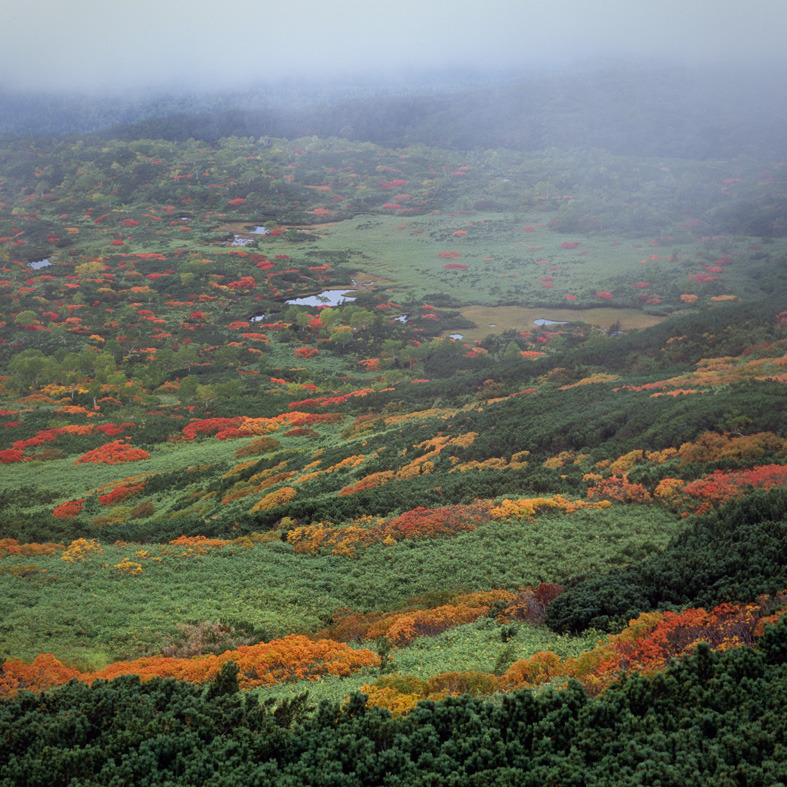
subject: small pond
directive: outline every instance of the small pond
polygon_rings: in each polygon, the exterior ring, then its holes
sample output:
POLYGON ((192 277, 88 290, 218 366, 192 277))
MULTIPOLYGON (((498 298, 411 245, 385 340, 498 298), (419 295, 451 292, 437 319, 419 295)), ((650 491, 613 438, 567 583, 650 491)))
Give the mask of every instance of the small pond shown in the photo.
POLYGON ((28 267, 34 270, 38 270, 45 267, 52 265, 52 264, 48 258, 46 258, 41 260, 28 263, 28 267))
POLYGON ((251 235, 266 235, 270 233, 269 229, 263 226, 259 225, 253 227, 245 228, 244 227, 243 234, 234 233, 233 240, 225 245, 228 245, 238 247, 243 247, 254 243, 256 239, 246 236, 251 235))
POLYGON ((254 243, 254 239, 244 237, 240 235, 234 235, 234 239, 227 245, 234 246, 246 246, 254 243))
POLYGON ((462 333, 454 333, 449 335, 449 338, 455 340, 461 340, 464 338, 462 333))
POLYGON ((354 301, 353 297, 346 295, 354 291, 351 289, 343 289, 341 290, 326 290, 316 295, 298 298, 285 301, 286 305, 321 306, 335 306, 347 302, 354 301))
POLYGON ((568 324, 564 321, 558 321, 541 318, 534 320, 534 324, 538 326, 544 326, 561 325, 568 324))

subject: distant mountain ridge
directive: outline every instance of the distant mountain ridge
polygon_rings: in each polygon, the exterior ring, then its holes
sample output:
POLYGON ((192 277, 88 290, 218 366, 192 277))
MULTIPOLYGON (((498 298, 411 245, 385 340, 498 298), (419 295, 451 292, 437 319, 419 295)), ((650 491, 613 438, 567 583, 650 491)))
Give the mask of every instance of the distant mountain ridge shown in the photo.
MULTIPOLYGON (((463 89, 454 87, 431 91, 377 90, 293 92, 292 102, 280 94, 251 93, 242 105, 238 94, 171 99, 122 107, 109 101, 88 111, 95 117, 90 130, 106 138, 156 138, 182 142, 192 137, 213 144, 223 137, 335 137, 396 147, 420 144, 451 149, 506 148, 520 150, 579 147, 604 149, 615 154, 710 159, 750 154, 781 157, 787 149, 787 93, 775 74, 739 71, 732 73, 702 69, 622 67, 618 65, 581 72, 544 74, 516 80, 507 78, 463 89), (103 111, 108 128, 97 128, 103 111)), ((41 108, 57 115, 74 111, 50 101, 41 108)), ((34 99, 25 110, 34 114, 34 99)))

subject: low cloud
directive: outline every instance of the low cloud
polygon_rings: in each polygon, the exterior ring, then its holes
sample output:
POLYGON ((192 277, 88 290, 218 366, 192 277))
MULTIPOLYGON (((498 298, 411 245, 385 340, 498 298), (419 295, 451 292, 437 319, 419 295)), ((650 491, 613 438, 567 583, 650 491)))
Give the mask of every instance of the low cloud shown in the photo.
POLYGON ((184 3, 137 0, 132 4, 100 3, 96 0, 29 0, 4 13, 4 45, 0 54, 0 86, 30 91, 98 90, 118 93, 135 88, 216 88, 286 80, 326 81, 355 78, 394 78, 433 71, 553 68, 599 58, 638 58, 663 63, 783 64, 787 5, 781 0, 690 0, 540 0, 491 0, 457 3, 453 0, 400 0, 396 3, 350 0, 293 0, 285 5, 263 0, 229 0, 221 4, 199 0, 184 3))

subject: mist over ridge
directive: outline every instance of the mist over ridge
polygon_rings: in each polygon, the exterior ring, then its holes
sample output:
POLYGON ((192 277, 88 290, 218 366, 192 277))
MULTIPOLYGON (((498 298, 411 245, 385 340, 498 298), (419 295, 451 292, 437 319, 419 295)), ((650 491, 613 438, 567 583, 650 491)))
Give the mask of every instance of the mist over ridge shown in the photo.
POLYGON ((464 150, 499 147, 523 150, 580 147, 600 148, 619 155, 673 156, 703 159, 758 154, 781 157, 787 141, 787 90, 778 73, 766 68, 711 65, 682 66, 638 60, 597 59, 570 67, 506 71, 449 70, 410 74, 410 78, 380 81, 370 78, 341 82, 298 80, 231 90, 135 92, 113 95, 0 92, 0 132, 56 135, 97 133, 109 139, 159 138, 182 142, 192 137, 212 144, 224 137, 334 137, 396 147, 418 144, 464 150))
MULTIPOLYGON (((638 146, 616 143, 607 128, 640 126, 639 137, 701 133, 710 125, 735 127, 731 137, 759 134, 760 125, 782 123, 787 103, 783 82, 787 7, 779 0, 752 0, 744 6, 732 0, 600 0, 579 4, 570 0, 492 0, 458 6, 445 0, 400 0, 395 9, 340 0, 328 6, 309 0, 294 0, 284 10, 246 0, 230 0, 219 9, 203 0, 184 6, 139 0, 132 10, 82 1, 62 5, 48 0, 33 0, 8 12, 3 20, 7 43, 0 52, 0 133, 84 134, 161 117, 229 112, 261 112, 208 128, 206 142, 217 133, 337 136, 397 145, 421 142, 452 147, 599 145, 626 152, 638 146)), ((162 130, 141 127, 143 135, 162 130)))

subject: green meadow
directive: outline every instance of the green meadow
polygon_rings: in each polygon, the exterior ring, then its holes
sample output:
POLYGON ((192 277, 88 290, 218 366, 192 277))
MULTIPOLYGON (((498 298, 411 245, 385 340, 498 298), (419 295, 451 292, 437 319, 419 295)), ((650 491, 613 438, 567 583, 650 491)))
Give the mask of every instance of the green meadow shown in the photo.
MULTIPOLYGON (((315 245, 304 244, 304 251, 346 252, 348 262, 372 279, 387 280, 385 289, 401 298, 428 297, 430 293, 446 293, 459 305, 593 308, 605 304, 595 293, 610 292, 617 307, 641 308, 658 315, 681 308, 680 294, 699 294, 709 289, 687 277, 702 272, 718 258, 732 258, 741 263, 725 275, 723 292, 714 284, 713 295, 729 293, 745 299, 757 294, 762 255, 758 238, 675 239, 669 236, 633 238, 612 233, 570 234, 557 233, 547 227, 549 214, 489 214, 468 211, 466 216, 445 213, 410 219, 385 216, 362 216, 328 225, 315 245), (658 296, 660 303, 642 306, 638 295, 658 296), (467 265, 467 269, 445 269, 450 264, 467 265), (631 287, 642 280, 650 283, 648 288, 631 287), (443 252, 457 252, 457 257, 439 257, 443 252)), ((767 255, 784 254, 784 241, 767 243, 767 255)))
POLYGON ((59 555, 5 556, 2 560, 0 614, 7 656, 31 659, 40 652, 50 652, 65 662, 99 664, 155 653, 177 637, 177 624, 242 620, 271 638, 292 633, 313 633, 323 628, 336 610, 346 607, 365 612, 399 608, 407 599, 434 591, 478 591, 550 582, 562 583, 574 576, 602 573, 659 551, 684 526, 676 516, 646 507, 611 508, 564 515, 549 514, 536 521, 491 521, 451 538, 406 540, 390 546, 376 545, 360 551, 357 558, 328 554, 299 554, 279 539, 249 546, 229 544, 204 550, 171 544, 113 544, 111 526, 102 533, 102 551, 70 564, 59 555), (117 567, 125 559, 139 564, 142 573, 130 575, 117 567))

